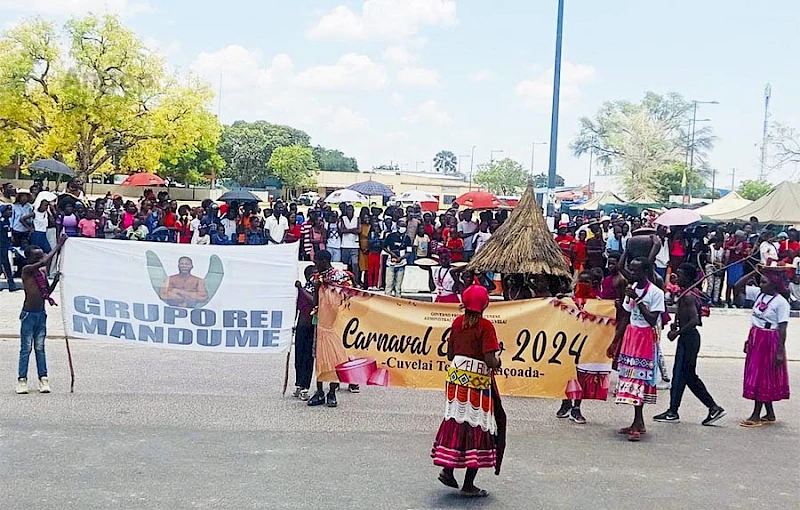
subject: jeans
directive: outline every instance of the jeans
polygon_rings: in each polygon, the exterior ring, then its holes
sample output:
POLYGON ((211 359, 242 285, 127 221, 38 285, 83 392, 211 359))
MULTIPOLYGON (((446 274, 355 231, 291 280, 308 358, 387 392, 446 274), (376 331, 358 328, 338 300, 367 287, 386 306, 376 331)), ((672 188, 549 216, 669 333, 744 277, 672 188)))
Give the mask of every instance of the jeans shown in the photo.
POLYGON ((467 262, 471 261, 471 260, 474 255, 474 251, 472 250, 464 250, 462 256, 462 261, 467 262))
POLYGON ((45 343, 47 316, 45 311, 31 312, 23 310, 20 315, 21 325, 21 343, 18 376, 20 378, 27 378, 29 359, 32 348, 35 352, 38 378, 47 377, 47 369, 45 351, 45 343))
POLYGON ((401 296, 402 283, 404 278, 405 266, 389 266, 387 269, 387 280, 385 293, 388 295, 401 296))
POLYGON ((686 385, 691 391, 708 409, 717 405, 696 372, 696 367, 700 346, 700 334, 696 329, 679 336, 673 371, 670 405, 670 411, 677 413, 686 385))
POLYGON ((328 247, 327 250, 331 255, 331 262, 342 262, 342 257, 341 248, 337 247, 328 247))
POLYGON ((9 251, 7 246, 3 245, 4 246, 0 246, 0 272, 6 277, 8 285, 8 290, 15 290, 17 287, 15 282, 13 278, 13 269, 9 257, 9 251))
POLYGON ((713 264, 706 264, 706 274, 708 275, 707 284, 707 293, 710 297, 713 304, 718 304, 722 298, 721 294, 724 281, 725 272, 720 270, 718 273, 713 264))
POLYGON ((312 377, 314 366, 313 344, 314 340, 314 326, 309 324, 298 324, 296 328, 295 341, 295 361, 296 381, 295 385, 305 389, 309 389, 312 377))
POLYGON ((666 269, 666 267, 660 268, 662 267, 656 267, 654 268, 656 273, 661 276, 662 279, 666 280, 667 267, 666 269))
POLYGON ((341 248, 341 262, 347 265, 348 269, 352 272, 357 282, 360 278, 359 263, 359 248, 341 248))
POLYGON ((47 238, 47 233, 45 232, 33 231, 30 236, 30 243, 37 246, 41 248, 45 254, 49 253, 51 250, 51 246, 47 238))

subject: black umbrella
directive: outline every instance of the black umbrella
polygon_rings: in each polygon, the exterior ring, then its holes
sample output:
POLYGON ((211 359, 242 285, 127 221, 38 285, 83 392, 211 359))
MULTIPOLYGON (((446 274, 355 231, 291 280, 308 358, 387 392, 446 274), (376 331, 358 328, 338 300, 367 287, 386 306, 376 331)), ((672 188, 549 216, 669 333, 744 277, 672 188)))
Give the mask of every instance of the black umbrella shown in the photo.
POLYGON ((228 191, 221 196, 218 200, 224 202, 231 202, 235 201, 242 202, 261 202, 262 200, 257 196, 249 191, 245 190, 231 190, 233 191, 228 191))
POLYGON ((388 186, 376 181, 369 180, 361 182, 348 186, 348 189, 353 190, 366 196, 380 196, 389 197, 394 196, 395 193, 388 186))
POLYGON ((75 171, 62 162, 52 159, 43 159, 36 162, 29 166, 29 169, 31 169, 56 174, 65 175, 69 177, 75 177, 75 171))

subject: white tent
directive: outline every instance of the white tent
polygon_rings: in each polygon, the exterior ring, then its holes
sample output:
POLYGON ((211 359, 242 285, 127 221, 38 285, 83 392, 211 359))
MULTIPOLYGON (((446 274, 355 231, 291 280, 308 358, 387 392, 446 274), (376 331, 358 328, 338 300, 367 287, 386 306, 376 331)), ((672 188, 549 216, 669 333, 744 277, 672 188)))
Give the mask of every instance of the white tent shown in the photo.
POLYGON ((747 221, 754 216, 760 224, 800 224, 800 183, 794 183, 786 181, 773 188, 771 192, 750 204, 730 212, 710 215, 711 219, 719 221, 747 221))
POLYGON ((742 208, 753 202, 742 197, 735 191, 732 191, 720 199, 705 206, 696 209, 696 212, 703 216, 709 216, 728 213, 742 208))

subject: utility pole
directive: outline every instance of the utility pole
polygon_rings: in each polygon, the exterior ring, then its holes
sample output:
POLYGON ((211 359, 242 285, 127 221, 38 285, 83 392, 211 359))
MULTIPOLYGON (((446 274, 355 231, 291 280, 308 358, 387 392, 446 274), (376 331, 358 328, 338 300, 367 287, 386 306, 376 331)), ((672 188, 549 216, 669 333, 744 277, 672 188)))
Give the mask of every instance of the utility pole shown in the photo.
POLYGON ((764 93, 765 102, 763 128, 761 154, 761 162, 759 176, 759 180, 763 181, 766 177, 766 162, 767 154, 768 132, 769 110, 769 105, 771 97, 771 84, 767 83, 764 93))
POLYGON ((474 154, 476 146, 477 145, 473 145, 471 150, 470 161, 471 159, 470 166, 469 187, 469 191, 473 190, 472 189, 473 168, 474 166, 474 154))
POLYGON ((716 169, 712 169, 712 181, 711 200, 713 204, 715 192, 715 185, 716 169))
POLYGON ((732 168, 731 175, 731 191, 734 191, 735 189, 735 182, 736 168, 732 168))
POLYGON ((556 41, 554 65, 554 73, 550 141, 550 154, 548 172, 547 192, 543 200, 543 203, 548 221, 548 225, 551 229, 555 226, 554 211, 555 185, 557 162, 558 128, 560 96, 560 89, 562 50, 563 19, 564 13, 564 0, 558 0, 558 8, 556 34, 556 41))
POLYGON ((587 190, 587 195, 589 200, 591 200, 593 195, 592 188, 592 173, 593 155, 593 151, 594 145, 591 146, 589 153, 590 153, 589 168, 589 172, 587 190))

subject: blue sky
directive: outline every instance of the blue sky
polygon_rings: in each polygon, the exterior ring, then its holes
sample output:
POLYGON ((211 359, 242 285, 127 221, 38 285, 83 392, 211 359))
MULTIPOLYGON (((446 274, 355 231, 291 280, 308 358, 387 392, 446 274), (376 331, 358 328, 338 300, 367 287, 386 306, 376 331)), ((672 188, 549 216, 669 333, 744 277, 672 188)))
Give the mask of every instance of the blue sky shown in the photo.
MULTIPOLYGON (((196 73, 218 86, 222 76, 221 121, 264 119, 303 128, 316 142, 357 157, 362 168, 393 161, 406 169, 429 168, 435 152, 444 148, 466 156, 475 144, 475 165, 489 160, 491 150, 499 150, 529 167, 532 141, 549 141, 552 62, 555 36, 556 1, 414 0, 203 1, 171 0, 0 0, 0 26, 8 26, 36 13, 58 21, 75 14, 115 12, 176 69, 196 73)), ((738 180, 757 177, 765 83, 772 83, 772 119, 800 128, 800 66, 796 65, 800 4, 786 0, 757 1, 675 0, 668 2, 566 0, 563 59, 562 98, 558 168, 570 185, 587 181, 588 158, 575 159, 566 148, 577 132, 579 116, 592 115, 605 100, 640 99, 646 90, 681 93, 688 99, 720 101, 720 105, 702 106, 698 118, 709 118, 719 141, 709 160, 718 171, 718 185, 730 183, 732 167, 738 180)), ((799 177, 792 162, 770 174, 773 182, 799 177)), ((536 146, 536 171, 546 171, 548 147, 536 146)), ((460 158, 467 170, 470 158, 460 158)))

